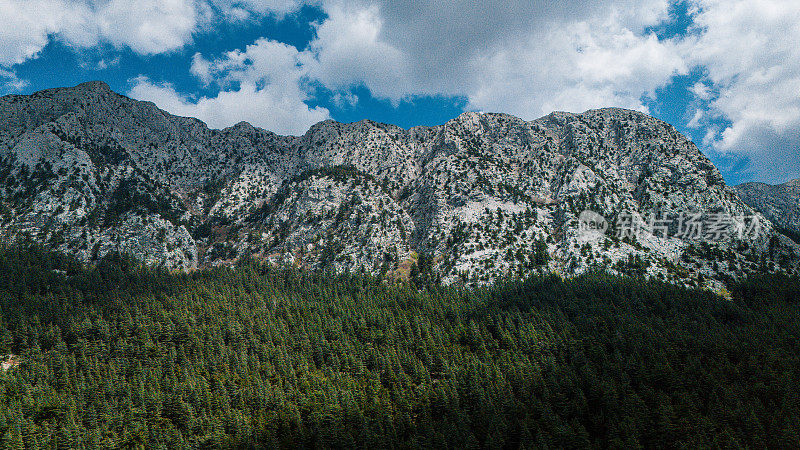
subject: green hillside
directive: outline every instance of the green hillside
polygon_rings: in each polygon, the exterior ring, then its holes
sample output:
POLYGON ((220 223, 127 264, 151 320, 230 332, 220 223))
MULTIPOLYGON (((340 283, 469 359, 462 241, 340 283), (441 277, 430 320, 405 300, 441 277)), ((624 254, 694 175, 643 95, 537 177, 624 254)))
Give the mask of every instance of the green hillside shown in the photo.
POLYGON ((187 274, 174 274, 141 266, 121 256, 109 256, 90 269, 69 258, 34 247, 0 250, 0 354, 14 354, 20 365, 0 372, 0 439, 10 448, 69 448, 386 447, 690 447, 705 446, 800 447, 800 283, 797 279, 775 277, 754 279, 733 286, 731 300, 641 279, 588 275, 569 281, 547 276, 474 290, 405 284, 391 285, 371 277, 280 270, 253 263, 187 274))

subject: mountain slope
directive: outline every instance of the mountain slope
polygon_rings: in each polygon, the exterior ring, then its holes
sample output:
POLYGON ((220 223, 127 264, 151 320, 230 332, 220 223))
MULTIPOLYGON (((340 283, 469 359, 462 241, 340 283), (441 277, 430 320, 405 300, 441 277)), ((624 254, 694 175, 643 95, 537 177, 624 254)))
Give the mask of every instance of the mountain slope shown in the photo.
POLYGON ((244 123, 214 131, 195 119, 172 116, 148 102, 138 102, 114 93, 104 83, 92 82, 69 88, 47 90, 28 96, 7 96, 0 99, 0 223, 6 236, 26 235, 89 262, 112 250, 126 251, 143 260, 176 269, 221 264, 246 256, 303 267, 356 270, 402 278, 429 276, 448 282, 486 283, 506 275, 548 271, 573 275, 596 267, 623 273, 639 273, 689 284, 761 270, 792 269, 793 253, 800 250, 738 198, 709 160, 692 143, 666 123, 634 111, 611 108, 576 114, 557 112, 530 122, 504 114, 465 113, 441 126, 405 129, 369 121, 347 124, 324 120, 302 136, 279 136, 244 123), (745 236, 734 232, 721 241, 702 234, 681 237, 681 217, 690 212, 705 220, 722 215, 731 218, 731 229, 756 231, 745 236), (671 223, 660 237, 625 229, 629 212, 646 217, 653 212, 671 223), (608 233, 583 233, 579 226, 584 209, 608 218, 608 233))
POLYGON ((771 185, 756 182, 746 183, 736 186, 737 193, 744 202, 761 213, 779 227, 800 236, 800 178, 780 185, 771 185))

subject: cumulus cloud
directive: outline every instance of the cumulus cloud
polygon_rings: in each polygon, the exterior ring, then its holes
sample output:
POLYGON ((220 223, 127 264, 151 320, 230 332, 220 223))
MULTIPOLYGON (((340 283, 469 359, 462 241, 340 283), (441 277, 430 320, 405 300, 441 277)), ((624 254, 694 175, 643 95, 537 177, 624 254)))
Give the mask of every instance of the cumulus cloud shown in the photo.
POLYGON ((800 177, 800 53, 800 4, 794 1, 767 0, 743 1, 696 0, 694 4, 694 23, 698 33, 682 42, 687 60, 705 71, 705 78, 692 89, 700 105, 690 125, 708 128, 707 143, 723 154, 734 154, 750 159, 749 176, 760 180, 776 182, 785 181, 790 177, 800 177), (719 127, 720 120, 726 126, 719 127))
POLYGON ((19 79, 16 74, 12 71, 8 70, 0 69, 0 95, 3 95, 9 93, 17 92, 27 86, 28 83, 24 80, 19 79))
MULTIPOLYGON (((40 50, 47 44, 50 35, 71 28, 78 28, 84 20, 85 11, 78 5, 71 5, 63 1, 31 0, 5 0, 0 3, 0 15, 3 19, 3 24, 0 28, 0 65, 8 67, 22 62, 37 55, 40 50)), ((72 33, 71 37, 81 41, 85 38, 78 33, 72 33)))
POLYGON ((142 55, 165 53, 182 48, 192 41, 193 34, 219 19, 219 13, 228 18, 237 14, 248 16, 270 14, 285 14, 298 8, 303 2, 294 0, 139 0, 134 2, 127 0, 1 0, 0 5, 0 15, 3 19, 3 25, 0 29, 0 65, 9 67, 35 57, 54 38, 76 48, 86 48, 108 43, 117 48, 128 48, 142 55))
POLYGON ((94 5, 93 12, 89 19, 88 27, 96 29, 96 39, 106 41, 117 47, 128 47, 139 54, 156 54, 178 49, 191 40, 192 34, 199 22, 202 10, 199 4, 188 0, 139 0, 132 2, 125 0, 112 0, 94 5))
POLYGON ((644 109, 640 98, 669 82, 672 76, 687 70, 672 41, 662 41, 643 31, 645 26, 657 23, 666 17, 669 2, 658 0, 640 2, 626 1, 585 3, 576 1, 552 2, 500 2, 467 4, 451 1, 325 2, 328 17, 317 28, 317 34, 307 50, 314 57, 307 61, 311 74, 334 91, 363 83, 376 97, 398 101, 408 97, 430 95, 465 95, 471 109, 504 111, 531 119, 555 109, 582 110, 590 107, 615 106, 644 109))
POLYGON ((305 52, 304 63, 309 68, 310 74, 331 89, 341 89, 363 84, 377 97, 391 98, 395 100, 414 93, 409 72, 411 63, 403 52, 391 44, 381 40, 383 20, 380 16, 378 7, 374 5, 356 7, 334 4, 327 9, 328 18, 317 27, 317 37, 309 44, 309 50, 305 52))
POLYGON ((470 105, 476 109, 508 112, 526 118, 535 118, 555 110, 580 111, 595 107, 614 106, 647 111, 641 100, 642 96, 653 96, 655 88, 668 84, 674 75, 686 73, 687 67, 671 42, 661 42, 653 35, 639 36, 618 24, 602 26, 577 23, 549 30, 531 37, 526 41, 492 53, 473 62, 473 71, 476 75, 467 92, 470 105))
POLYGON ((69 45, 80 48, 92 47, 102 43, 110 44, 118 48, 127 47, 140 54, 150 54, 166 52, 180 48, 191 40, 192 35, 203 17, 204 4, 191 0, 142 0, 135 2, 123 0, 4 0, 0 5, 0 16, 5 21, 0 31, 0 65, 9 66, 20 63, 37 55, 51 39, 58 39, 69 45))
POLYGON ((214 6, 221 10, 226 17, 238 20, 246 20, 258 15, 271 14, 282 16, 286 14, 297 10, 304 2, 304 0, 213 0, 214 6))
POLYGON ((199 118, 215 128, 227 127, 243 120, 260 127, 282 134, 302 134, 313 124, 329 118, 329 111, 323 107, 309 107, 305 102, 310 99, 310 88, 307 82, 307 69, 299 62, 303 55, 294 47, 274 41, 262 39, 243 50, 229 52, 217 60, 209 61, 199 55, 195 55, 192 70, 195 74, 219 85, 219 93, 213 97, 204 97, 194 100, 177 92, 172 85, 154 83, 144 77, 135 78, 129 94, 133 98, 152 101, 160 107, 174 114, 199 118))

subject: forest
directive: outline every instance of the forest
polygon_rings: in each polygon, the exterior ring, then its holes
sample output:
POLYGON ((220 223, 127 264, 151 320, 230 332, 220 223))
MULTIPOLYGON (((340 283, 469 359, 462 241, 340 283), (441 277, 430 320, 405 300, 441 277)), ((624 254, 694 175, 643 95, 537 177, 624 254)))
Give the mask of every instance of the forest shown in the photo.
POLYGON ((800 279, 767 274, 729 284, 730 298, 639 278, 590 273, 569 280, 545 274, 473 289, 427 283, 390 282, 366 275, 307 272, 246 261, 234 266, 178 274, 144 266, 122 255, 110 254, 91 266, 31 244, 0 247, 0 354, 7 364, 0 372, 0 440, 3 448, 27 449, 96 448, 485 448, 800 447, 800 279))

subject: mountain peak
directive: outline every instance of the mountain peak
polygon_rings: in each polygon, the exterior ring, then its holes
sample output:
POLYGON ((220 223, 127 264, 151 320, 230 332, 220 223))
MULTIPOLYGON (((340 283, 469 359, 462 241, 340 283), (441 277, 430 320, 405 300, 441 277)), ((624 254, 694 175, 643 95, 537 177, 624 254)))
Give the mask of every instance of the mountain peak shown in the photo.
MULTIPOLYGON (((243 122, 223 130, 208 129, 195 119, 173 116, 142 102, 111 94, 107 84, 97 81, 0 101, 0 150, 5 157, 0 158, 0 235, 24 233, 89 262, 115 249, 127 252, 146 262, 177 269, 223 264, 250 257, 270 262, 339 271, 354 270, 407 279, 415 262, 420 266, 425 254, 428 270, 446 282, 488 283, 510 273, 523 275, 547 271, 573 275, 600 266, 622 273, 634 272, 695 285, 715 273, 733 277, 752 270, 752 261, 742 254, 720 270, 687 249, 693 245, 683 238, 643 236, 632 242, 609 233, 588 240, 577 226, 583 210, 614 220, 629 211, 645 217, 653 211, 726 213, 736 218, 754 213, 734 196, 714 167, 691 142, 665 123, 633 110, 606 108, 577 113, 556 112, 531 122, 501 113, 466 112, 442 125, 408 130, 367 120, 346 124, 328 120, 315 124, 302 136, 276 136, 243 122), (670 269, 683 263, 685 272, 670 269)), ((762 244, 754 238, 747 250, 762 244)))
POLYGON ((752 182, 740 184, 735 188, 741 199, 751 207, 760 212, 781 228, 792 231, 800 236, 800 178, 782 184, 774 185, 758 182, 752 182))
POLYGON ((113 92, 107 83, 99 80, 92 80, 94 81, 89 81, 81 83, 74 87, 74 89, 83 90, 96 91, 109 92, 113 92))

